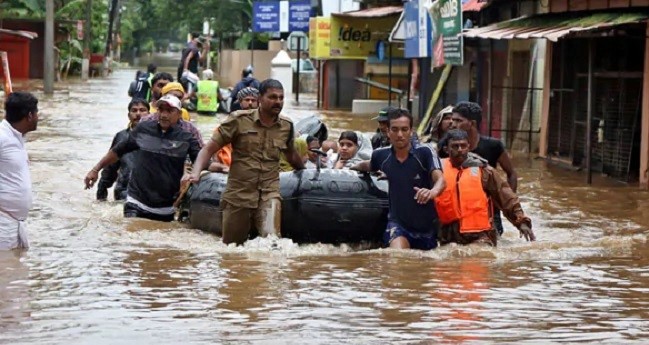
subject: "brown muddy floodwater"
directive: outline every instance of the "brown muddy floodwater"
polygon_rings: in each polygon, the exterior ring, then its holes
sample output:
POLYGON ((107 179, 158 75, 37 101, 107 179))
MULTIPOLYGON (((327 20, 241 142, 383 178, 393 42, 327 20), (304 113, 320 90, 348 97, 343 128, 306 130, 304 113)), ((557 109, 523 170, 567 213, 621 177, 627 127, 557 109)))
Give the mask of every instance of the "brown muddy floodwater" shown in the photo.
MULTIPOLYGON (((546 167, 542 161, 516 161, 521 176, 520 189, 525 210, 532 217, 539 242, 525 244, 509 224, 498 249, 449 246, 432 252, 379 250, 357 250, 348 246, 296 245, 286 238, 279 241, 280 250, 272 251, 268 239, 256 239, 241 247, 226 247, 213 235, 190 229, 183 224, 123 219, 120 203, 94 201, 95 191, 83 191, 83 176, 109 147, 113 134, 126 125, 127 88, 134 71, 125 69, 105 79, 67 83, 50 98, 40 95, 41 122, 38 131, 28 136, 36 204, 28 222, 32 246, 28 252, 0 252, 0 344, 271 344, 574 343, 649 344, 649 262, 646 246, 649 223, 649 194, 603 179, 596 179, 595 187, 586 187, 580 174, 546 167)), ((374 124, 368 119, 356 119, 334 114, 325 117, 332 127, 354 127, 370 131, 374 124)), ((296 119, 311 113, 308 102, 297 109, 287 106, 286 113, 296 119)), ((196 121, 206 136, 216 124, 216 118, 202 117, 196 121)))

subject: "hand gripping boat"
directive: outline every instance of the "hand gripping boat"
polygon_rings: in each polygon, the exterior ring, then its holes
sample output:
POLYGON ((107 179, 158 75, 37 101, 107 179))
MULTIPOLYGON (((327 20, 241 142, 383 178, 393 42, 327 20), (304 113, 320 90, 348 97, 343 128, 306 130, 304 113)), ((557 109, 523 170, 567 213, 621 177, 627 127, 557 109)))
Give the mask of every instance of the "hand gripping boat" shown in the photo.
MULTIPOLYGON (((386 227, 388 208, 387 181, 377 180, 376 177, 354 171, 325 169, 319 170, 312 169, 280 173, 280 191, 282 198, 281 227, 282 236, 289 238, 298 243, 356 243, 364 241, 379 242, 386 227)), ((189 191, 182 214, 188 216, 191 227, 221 235, 222 214, 220 207, 220 200, 227 182, 227 175, 220 173, 208 173, 203 176, 198 184, 189 191)))

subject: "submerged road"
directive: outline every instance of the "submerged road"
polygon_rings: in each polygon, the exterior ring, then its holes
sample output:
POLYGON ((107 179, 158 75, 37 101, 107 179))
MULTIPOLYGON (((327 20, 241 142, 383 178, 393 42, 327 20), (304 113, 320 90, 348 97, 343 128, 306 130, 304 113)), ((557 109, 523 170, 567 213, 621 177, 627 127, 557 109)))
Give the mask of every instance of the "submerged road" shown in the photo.
MULTIPOLYGON (((286 239, 279 240, 279 250, 272 251, 267 239, 256 239, 241 247, 225 247, 217 237, 176 223, 167 224, 144 220, 122 219, 121 203, 95 201, 95 190, 85 192, 82 180, 86 173, 108 148, 114 134, 126 125, 127 87, 135 71, 124 69, 107 78, 65 84, 50 98, 38 93, 41 122, 37 131, 27 135, 36 202, 28 223, 32 248, 25 252, 0 252, 0 344, 301 344, 476 343, 555 343, 596 342, 616 344, 646 344, 649 334, 649 257, 646 250, 649 225, 649 194, 599 178, 593 187, 584 186, 582 175, 548 167, 541 161, 516 161, 521 179, 519 187, 525 211, 531 216, 539 242, 526 244, 509 224, 498 248, 448 247, 429 252, 355 249, 347 246, 297 245, 286 239)), ((373 121, 349 117, 343 113, 329 113, 324 118, 337 132, 347 128, 372 130, 373 121)), ((195 119, 206 138, 217 123, 217 117, 203 117, 195 119)), ((287 106, 286 114, 298 119, 313 112, 307 104, 298 108, 287 106)))

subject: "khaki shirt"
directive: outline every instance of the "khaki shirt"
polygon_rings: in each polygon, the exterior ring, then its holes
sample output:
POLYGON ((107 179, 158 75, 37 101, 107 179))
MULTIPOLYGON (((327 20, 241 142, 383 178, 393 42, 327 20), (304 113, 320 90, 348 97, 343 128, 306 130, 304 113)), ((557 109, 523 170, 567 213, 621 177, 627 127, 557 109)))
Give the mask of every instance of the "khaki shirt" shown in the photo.
POLYGON ((222 197, 223 200, 237 207, 257 208, 260 201, 266 201, 273 198, 279 198, 279 165, 280 153, 293 146, 294 135, 293 124, 291 120, 280 114, 275 123, 266 128, 260 121, 258 110, 244 110, 235 112, 214 131, 212 140, 220 146, 232 144, 232 164, 230 168, 226 189, 222 197))

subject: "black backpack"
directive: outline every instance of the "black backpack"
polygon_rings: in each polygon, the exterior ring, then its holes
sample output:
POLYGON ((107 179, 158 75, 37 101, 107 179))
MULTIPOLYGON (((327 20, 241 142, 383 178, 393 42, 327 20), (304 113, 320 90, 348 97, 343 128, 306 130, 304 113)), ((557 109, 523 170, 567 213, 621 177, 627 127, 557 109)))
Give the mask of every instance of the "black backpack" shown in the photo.
POLYGON ((151 87, 149 81, 149 73, 141 73, 132 84, 132 93, 131 97, 136 98, 140 98, 146 100, 147 102, 150 101, 150 91, 151 87))

